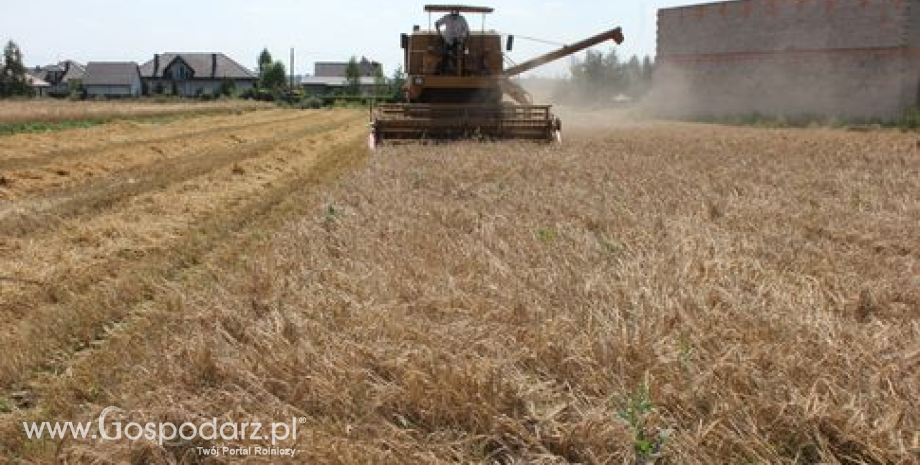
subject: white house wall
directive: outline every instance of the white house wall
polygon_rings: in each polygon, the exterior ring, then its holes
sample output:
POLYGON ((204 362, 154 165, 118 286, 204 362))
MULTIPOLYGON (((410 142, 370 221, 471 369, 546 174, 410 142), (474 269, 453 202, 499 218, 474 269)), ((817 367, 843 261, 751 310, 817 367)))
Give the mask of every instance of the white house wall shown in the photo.
POLYGON ((109 86, 105 85, 92 85, 84 87, 88 97, 135 97, 141 95, 137 89, 132 89, 132 86, 119 86, 113 85, 109 86))
MULTIPOLYGON (((203 95, 219 95, 223 79, 217 80, 197 80, 175 81, 175 89, 178 95, 185 97, 197 97, 203 95)), ((173 81, 167 80, 148 80, 148 93, 155 93, 158 85, 161 85, 164 92, 171 92, 173 88, 173 81)), ((249 80, 234 80, 234 92, 238 93, 246 91, 254 87, 254 83, 249 80)))

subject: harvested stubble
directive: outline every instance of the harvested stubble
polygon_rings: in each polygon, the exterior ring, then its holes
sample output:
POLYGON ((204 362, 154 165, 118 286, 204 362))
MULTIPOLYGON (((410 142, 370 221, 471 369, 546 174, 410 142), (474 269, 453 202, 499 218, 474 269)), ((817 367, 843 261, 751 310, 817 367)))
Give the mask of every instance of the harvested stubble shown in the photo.
MULTIPOLYGON (((913 136, 888 133, 855 134, 830 131, 770 131, 700 126, 667 125, 571 135, 563 148, 511 144, 392 148, 375 157, 368 168, 326 193, 313 215, 287 226, 262 246, 247 250, 236 268, 211 270, 210 279, 186 283, 77 366, 55 393, 65 400, 103 380, 104 390, 71 410, 89 419, 106 405, 120 405, 138 419, 231 420, 309 418, 298 434, 299 461, 312 463, 561 462, 626 463, 653 458, 649 446, 660 446, 661 463, 907 463, 917 458, 920 426, 920 272, 920 159, 913 136)), ((61 446, 60 458, 163 462, 181 457, 200 442, 161 447, 150 444, 69 442, 61 446)))

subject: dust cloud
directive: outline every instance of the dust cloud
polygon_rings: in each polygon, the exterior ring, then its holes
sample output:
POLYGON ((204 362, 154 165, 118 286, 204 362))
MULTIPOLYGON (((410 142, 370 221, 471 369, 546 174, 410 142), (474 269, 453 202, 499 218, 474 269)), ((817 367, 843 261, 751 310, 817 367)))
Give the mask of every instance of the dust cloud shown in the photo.
POLYGON ((832 119, 848 121, 887 120, 899 118, 905 109, 903 88, 907 80, 899 60, 883 56, 870 56, 856 57, 812 57, 807 60, 797 56, 764 58, 747 63, 729 62, 663 63, 657 69, 653 89, 645 104, 650 113, 667 118, 695 119, 718 118, 758 115, 791 120, 809 120, 832 119))
POLYGON ((612 99, 608 101, 596 101, 589 103, 577 103, 570 99, 563 99, 558 96, 557 88, 563 80, 551 78, 531 78, 517 81, 530 95, 535 105, 552 105, 554 114, 562 121, 564 134, 570 131, 583 131, 588 132, 616 128, 646 126, 652 123, 652 118, 644 104, 644 99, 624 102, 617 102, 612 99))

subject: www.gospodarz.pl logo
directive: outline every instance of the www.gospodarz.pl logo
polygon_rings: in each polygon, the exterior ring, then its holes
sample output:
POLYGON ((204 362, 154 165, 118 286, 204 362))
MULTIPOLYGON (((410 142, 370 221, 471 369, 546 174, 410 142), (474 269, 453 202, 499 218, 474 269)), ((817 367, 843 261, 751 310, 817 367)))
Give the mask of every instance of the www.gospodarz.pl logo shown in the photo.
MULTIPOLYGON (((100 439, 114 441, 126 439, 133 441, 144 439, 156 442, 161 445, 169 441, 201 439, 209 441, 221 439, 225 441, 242 441, 271 442, 272 447, 283 441, 295 442, 297 437, 297 425, 306 423, 306 418, 294 418, 289 422, 274 422, 265 424, 258 422, 248 422, 244 423, 228 422, 218 424, 217 418, 199 425, 191 422, 185 422, 178 426, 169 422, 158 423, 150 422, 143 424, 132 422, 123 425, 122 422, 106 421, 107 416, 113 413, 125 413, 121 408, 108 406, 98 417, 98 426, 94 430, 94 422, 36 423, 23 423, 26 434, 29 439, 49 438, 54 439, 100 439)), ((294 449, 249 448, 248 453, 242 448, 215 448, 218 453, 224 449, 227 455, 293 455, 294 449)))

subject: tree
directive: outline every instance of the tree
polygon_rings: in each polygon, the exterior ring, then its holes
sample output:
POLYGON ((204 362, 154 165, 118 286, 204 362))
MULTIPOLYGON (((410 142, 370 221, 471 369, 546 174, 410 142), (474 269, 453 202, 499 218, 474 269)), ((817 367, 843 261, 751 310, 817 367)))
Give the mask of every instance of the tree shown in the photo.
MULTIPOLYGON (((82 98, 84 91, 82 79, 71 79, 68 83, 68 90, 69 96, 73 99, 82 98)), ((160 94, 164 91, 161 89, 160 94)))
POLYGON ((260 54, 258 60, 258 67, 260 79, 266 71, 273 63, 273 59, 271 54, 266 47, 260 54))
POLYGON ((219 89, 218 90, 218 95, 226 97, 230 97, 235 93, 236 89, 235 82, 229 78, 225 78, 221 80, 219 89))
POLYGON ((577 104, 613 103, 617 97, 624 95, 634 99, 642 98, 650 89, 653 64, 648 56, 642 60, 636 55, 625 62, 621 61, 614 49, 606 54, 598 51, 588 51, 583 59, 573 59, 570 69, 572 78, 558 83, 555 93, 557 99, 577 104))
POLYGON ((576 60, 571 69, 572 77, 571 82, 572 90, 570 96, 581 102, 599 101, 604 93, 605 95, 611 86, 610 80, 615 77, 609 69, 613 66, 617 66, 618 60, 615 54, 606 58, 602 52, 588 50, 583 61, 576 60))
POLYGON ((645 56, 642 66, 642 76, 647 90, 651 88, 653 79, 654 69, 654 64, 649 56, 645 56))
POLYGON ((285 66, 281 61, 277 61, 269 65, 268 65, 262 74, 261 83, 261 88, 272 90, 277 90, 285 86, 287 82, 287 75, 285 66))
POLYGON ((360 94, 361 89, 360 87, 361 71, 357 61, 356 57, 352 56, 347 65, 345 73, 346 77, 346 94, 356 96, 360 94))
POLYGON ((405 101, 405 96, 406 76, 402 66, 398 66, 394 72, 389 85, 391 97, 395 102, 401 102, 405 101))
POLYGON ((23 64, 21 51, 17 44, 10 40, 4 49, 2 64, 0 62, 0 97, 23 96, 29 96, 33 95, 33 89, 29 86, 26 74, 26 70, 23 64))
POLYGON ((636 98, 644 94, 645 90, 644 91, 643 71, 641 63, 637 55, 633 55, 629 61, 625 66, 623 92, 633 98, 636 98))
POLYGON ((382 65, 374 67, 374 92, 375 96, 379 96, 388 93, 388 80, 384 74, 382 65))
POLYGON ((601 75, 603 76, 600 86, 602 94, 601 98, 609 99, 628 92, 629 84, 628 62, 622 62, 619 57, 615 49, 611 49, 609 53, 603 58, 601 75))

